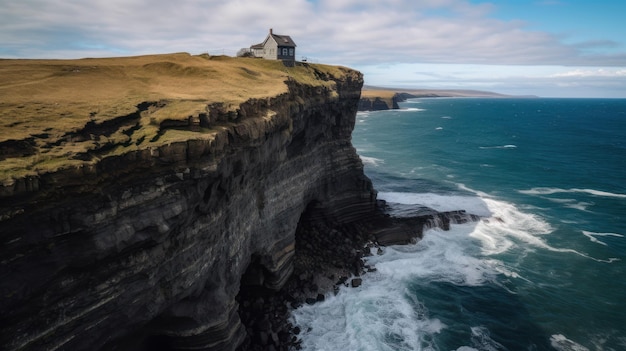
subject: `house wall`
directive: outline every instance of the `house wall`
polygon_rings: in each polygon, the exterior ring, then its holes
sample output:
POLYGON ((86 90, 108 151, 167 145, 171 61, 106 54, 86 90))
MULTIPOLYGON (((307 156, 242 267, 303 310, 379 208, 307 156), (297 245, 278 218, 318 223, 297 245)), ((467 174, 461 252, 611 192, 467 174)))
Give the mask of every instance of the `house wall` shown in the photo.
POLYGON ((264 51, 266 50, 262 49, 252 49, 252 51, 255 57, 263 57, 264 55, 264 51))
POLYGON ((277 51, 277 59, 284 60, 295 60, 295 48, 291 47, 284 47, 278 46, 277 51))
POLYGON ((261 57, 265 59, 277 60, 290 61, 295 61, 295 47, 287 47, 279 46, 277 42, 271 37, 268 37, 264 44, 264 49, 254 49, 254 53, 256 57, 261 57))
POLYGON ((278 59, 277 53, 278 51, 278 46, 276 42, 276 41, 271 38, 270 38, 265 42, 265 46, 264 53, 260 56, 266 59, 271 59, 275 60, 278 59))

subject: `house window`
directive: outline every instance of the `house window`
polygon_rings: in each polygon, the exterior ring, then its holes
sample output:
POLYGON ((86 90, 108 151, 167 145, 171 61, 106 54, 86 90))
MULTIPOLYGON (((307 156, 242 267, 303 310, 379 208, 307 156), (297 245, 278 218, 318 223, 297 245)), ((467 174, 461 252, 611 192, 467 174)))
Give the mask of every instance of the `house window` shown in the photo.
POLYGON ((289 56, 294 56, 294 49, 290 48, 289 51, 289 56))
POLYGON ((283 56, 287 56, 288 54, 288 50, 287 48, 283 48, 282 50, 282 54, 283 56))

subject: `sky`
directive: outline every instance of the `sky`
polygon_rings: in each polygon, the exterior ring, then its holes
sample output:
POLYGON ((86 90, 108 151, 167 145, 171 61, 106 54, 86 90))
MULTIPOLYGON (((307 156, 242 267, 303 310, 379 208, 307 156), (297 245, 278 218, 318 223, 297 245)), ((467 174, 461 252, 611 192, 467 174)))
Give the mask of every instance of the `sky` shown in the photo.
POLYGON ((105 57, 180 52, 235 55, 238 50, 263 41, 270 27, 277 34, 290 35, 297 45, 297 59, 307 58, 311 62, 348 66, 362 72, 368 85, 403 88, 446 89, 475 89, 515 95, 535 95, 545 97, 597 97, 626 98, 626 0, 536 0, 478 1, 456 0, 98 0, 0 0, 0 58, 68 58, 105 57))

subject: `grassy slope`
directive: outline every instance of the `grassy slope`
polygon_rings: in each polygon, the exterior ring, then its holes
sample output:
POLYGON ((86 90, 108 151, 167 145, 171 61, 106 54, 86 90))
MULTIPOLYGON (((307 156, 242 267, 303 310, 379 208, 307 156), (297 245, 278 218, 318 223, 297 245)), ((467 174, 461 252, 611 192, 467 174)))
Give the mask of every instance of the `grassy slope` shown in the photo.
POLYGON ((401 92, 399 91, 393 90, 371 89, 363 89, 361 94, 361 98, 367 98, 372 100, 378 98, 379 98, 386 101, 391 101, 391 100, 396 93, 401 92))
POLYGON ((368 99, 372 101, 379 99, 385 102, 389 108, 393 108, 393 97, 398 91, 393 90, 375 89, 371 89, 363 88, 361 94, 361 99, 368 99))
MULTIPOLYGON (((218 101, 232 111, 241 103, 249 99, 271 97, 288 91, 285 82, 288 78, 311 85, 327 85, 333 82, 317 80, 310 66, 285 67, 281 62, 250 58, 210 57, 206 55, 194 56, 184 53, 131 57, 67 60, 0 60, 0 146, 4 145, 5 151, 0 150, 0 183, 19 177, 53 171, 59 168, 86 163, 74 157, 105 144, 114 145, 110 151, 119 154, 131 149, 146 148, 165 143, 192 138, 212 138, 212 130, 186 131, 167 130, 163 137, 154 142, 153 137, 159 133, 160 122, 164 120, 183 120, 206 111, 207 105, 218 101), (115 130, 109 134, 76 139, 68 138, 69 134, 82 130, 91 122, 99 125, 136 112, 138 103, 159 101, 159 107, 142 112, 139 123, 131 128, 115 130), (12 155, 7 145, 12 144, 14 150, 16 145, 27 145, 28 152, 21 156, 12 155)), ((334 66, 314 65, 319 69, 338 77, 343 75, 344 69, 334 66)))

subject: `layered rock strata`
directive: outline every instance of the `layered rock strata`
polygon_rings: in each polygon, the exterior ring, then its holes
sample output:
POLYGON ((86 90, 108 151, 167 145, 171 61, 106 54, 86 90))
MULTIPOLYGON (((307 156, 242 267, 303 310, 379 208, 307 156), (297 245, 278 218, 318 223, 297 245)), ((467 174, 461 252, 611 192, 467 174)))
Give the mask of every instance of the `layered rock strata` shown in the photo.
POLYGON ((358 111, 376 111, 394 109, 399 109, 398 103, 405 101, 409 98, 423 97, 407 93, 400 92, 398 93, 394 93, 391 98, 377 97, 362 97, 359 101, 358 111))
POLYGON ((252 262, 259 272, 247 277, 270 291, 282 288, 294 268, 295 234, 301 215, 312 205, 327 219, 340 223, 351 223, 375 214, 375 192, 350 141, 363 79, 356 71, 347 71, 339 78, 319 72, 316 78, 334 82, 333 87, 307 85, 288 80, 288 92, 272 98, 250 100, 241 105, 235 116, 221 116, 218 108, 199 121, 203 128, 216 128, 215 139, 179 142, 109 157, 92 166, 70 168, 22 179, 0 189, 2 203, 0 265, 1 271, 0 342, 6 350, 140 350, 157 346, 162 349, 233 350, 245 340, 246 331, 239 318, 237 299, 243 277, 252 262))

